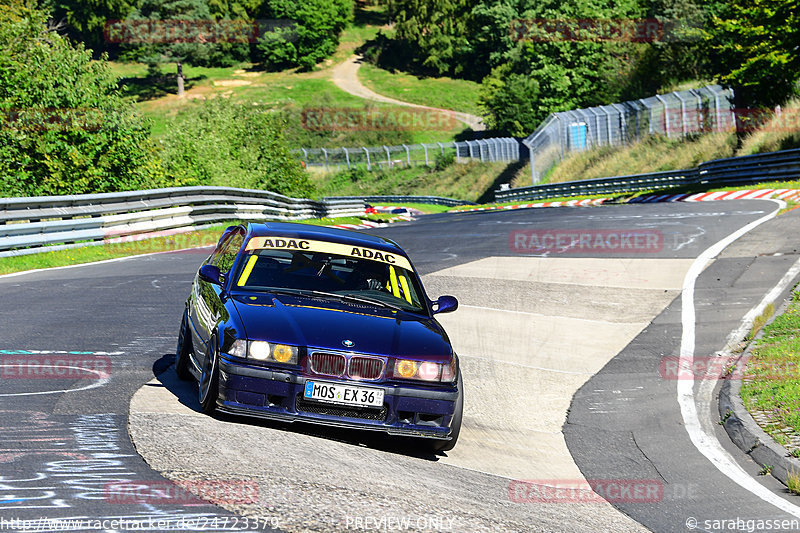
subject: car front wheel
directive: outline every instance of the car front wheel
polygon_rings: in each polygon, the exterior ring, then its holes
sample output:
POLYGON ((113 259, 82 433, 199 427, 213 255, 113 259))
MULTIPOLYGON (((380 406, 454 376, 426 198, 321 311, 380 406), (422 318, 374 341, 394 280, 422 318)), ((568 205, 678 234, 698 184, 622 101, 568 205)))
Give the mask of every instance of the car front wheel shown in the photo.
POLYGON ((218 365, 216 353, 216 340, 213 336, 210 341, 207 356, 204 363, 199 384, 199 400, 203 411, 207 414, 213 414, 216 410, 219 391, 219 378, 218 365))
POLYGON ((192 342, 187 317, 187 312, 184 311, 180 329, 177 347, 176 351, 175 366, 177 376, 182 380, 191 380, 193 377, 189 369, 189 360, 192 349, 192 342))

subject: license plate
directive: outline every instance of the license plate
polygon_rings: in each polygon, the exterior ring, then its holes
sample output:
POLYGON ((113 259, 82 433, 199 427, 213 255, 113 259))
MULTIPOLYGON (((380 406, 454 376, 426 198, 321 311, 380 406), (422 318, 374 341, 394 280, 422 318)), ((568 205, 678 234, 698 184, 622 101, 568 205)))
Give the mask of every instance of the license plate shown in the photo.
POLYGON ((315 381, 308 381, 305 383, 304 398, 325 402, 358 406, 379 407, 383 407, 384 394, 384 390, 371 388, 357 387, 335 383, 315 381))

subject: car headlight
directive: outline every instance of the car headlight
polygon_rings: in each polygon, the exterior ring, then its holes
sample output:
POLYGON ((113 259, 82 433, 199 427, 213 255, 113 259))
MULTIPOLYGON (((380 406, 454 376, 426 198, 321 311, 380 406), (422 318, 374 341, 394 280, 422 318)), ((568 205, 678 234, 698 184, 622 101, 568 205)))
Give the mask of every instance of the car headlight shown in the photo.
POLYGON ((412 379, 431 382, 447 382, 452 383, 455 379, 456 372, 455 363, 454 356, 449 363, 421 362, 411 360, 399 359, 395 359, 391 377, 405 379, 412 379))
POLYGON ((254 359, 261 361, 265 361, 269 359, 271 351, 270 343, 263 341, 250 341, 249 346, 249 356, 254 359))
POLYGON ((253 359, 260 361, 275 362, 285 364, 292 364, 296 365, 298 362, 298 348, 293 346, 271 343, 264 341, 249 341, 248 356, 253 359))
POLYGON ((236 339, 227 351, 227 353, 236 357, 245 358, 247 353, 247 342, 242 339, 236 339))

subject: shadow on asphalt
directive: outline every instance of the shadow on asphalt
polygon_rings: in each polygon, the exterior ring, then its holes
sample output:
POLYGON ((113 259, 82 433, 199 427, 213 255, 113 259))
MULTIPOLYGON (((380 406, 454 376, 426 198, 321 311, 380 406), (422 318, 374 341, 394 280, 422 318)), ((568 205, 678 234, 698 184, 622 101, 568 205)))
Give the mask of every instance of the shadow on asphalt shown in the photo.
MULTIPOLYGON (((424 442, 419 439, 399 437, 393 437, 372 431, 362 431, 323 426, 301 422, 290 423, 218 413, 213 418, 228 422, 266 428, 279 431, 289 431, 314 437, 377 450, 431 461, 439 461, 438 455, 424 448, 424 442)), ((144 386, 162 386, 171 392, 181 404, 198 413, 203 414, 198 399, 197 385, 196 381, 183 381, 178 378, 173 366, 174 354, 166 354, 153 363, 153 373, 161 385, 149 384, 144 386)))

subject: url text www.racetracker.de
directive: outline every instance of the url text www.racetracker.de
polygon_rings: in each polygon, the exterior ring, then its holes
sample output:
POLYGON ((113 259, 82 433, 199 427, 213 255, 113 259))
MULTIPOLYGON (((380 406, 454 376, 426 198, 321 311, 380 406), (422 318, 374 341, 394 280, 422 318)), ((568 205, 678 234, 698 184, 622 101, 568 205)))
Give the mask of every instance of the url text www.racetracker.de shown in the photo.
POLYGON ((218 516, 179 517, 173 518, 155 515, 154 516, 129 518, 122 517, 97 519, 77 518, 50 518, 44 517, 36 519, 6 518, 0 516, 0 531, 8 530, 15 531, 104 531, 111 530, 134 531, 198 531, 223 529, 229 531, 246 531, 273 528, 280 528, 280 521, 276 517, 262 518, 250 517, 218 516))
POLYGON ((800 519, 757 519, 737 517, 710 519, 700 519, 693 517, 686 518, 686 527, 690 530, 696 530, 709 532, 718 531, 742 531, 751 533, 769 531, 796 531, 800 530, 800 519))

